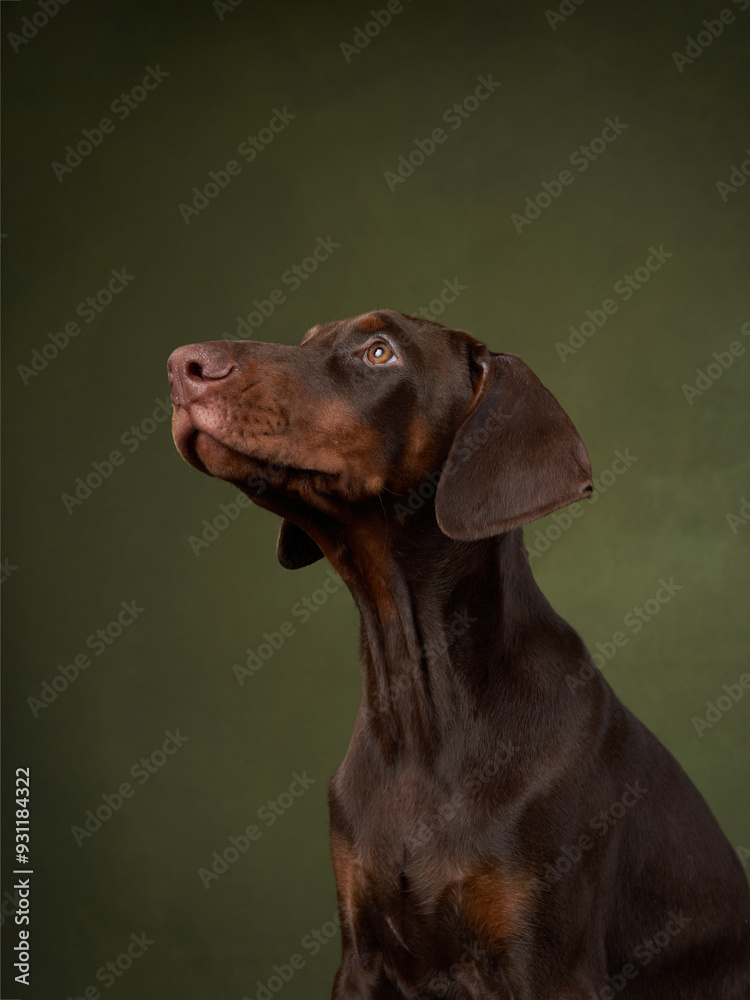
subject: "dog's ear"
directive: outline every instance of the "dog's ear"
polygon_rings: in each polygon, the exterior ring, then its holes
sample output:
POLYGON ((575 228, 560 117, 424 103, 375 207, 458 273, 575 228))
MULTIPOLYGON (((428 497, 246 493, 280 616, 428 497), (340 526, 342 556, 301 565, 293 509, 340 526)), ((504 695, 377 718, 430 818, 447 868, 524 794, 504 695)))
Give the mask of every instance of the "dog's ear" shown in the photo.
POLYGON ((315 542, 305 531, 286 519, 282 519, 277 542, 277 557, 280 564, 287 569, 298 569, 311 564, 323 558, 323 553, 315 542))
POLYGON ((482 372, 472 408, 457 432, 438 484, 435 507, 438 524, 446 536, 467 541, 490 536, 525 524, 563 506, 592 495, 591 468, 586 449, 570 418, 524 362, 512 355, 495 355, 485 349, 474 354, 482 372))

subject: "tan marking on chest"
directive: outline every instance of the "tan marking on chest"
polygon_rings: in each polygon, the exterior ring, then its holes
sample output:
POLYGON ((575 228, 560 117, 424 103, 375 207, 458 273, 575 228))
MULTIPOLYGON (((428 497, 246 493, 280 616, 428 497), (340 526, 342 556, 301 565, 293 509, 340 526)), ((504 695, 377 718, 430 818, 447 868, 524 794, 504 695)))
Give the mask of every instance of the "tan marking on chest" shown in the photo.
POLYGON ((343 915, 349 923, 353 923, 355 913, 358 890, 362 876, 361 864, 357 855, 352 847, 346 841, 332 833, 331 838, 331 853, 339 902, 343 915))
POLYGON ((494 941, 521 936, 526 929, 536 895, 535 879, 520 873, 509 873, 487 866, 468 875, 462 886, 461 910, 464 917, 475 929, 479 937, 494 941))

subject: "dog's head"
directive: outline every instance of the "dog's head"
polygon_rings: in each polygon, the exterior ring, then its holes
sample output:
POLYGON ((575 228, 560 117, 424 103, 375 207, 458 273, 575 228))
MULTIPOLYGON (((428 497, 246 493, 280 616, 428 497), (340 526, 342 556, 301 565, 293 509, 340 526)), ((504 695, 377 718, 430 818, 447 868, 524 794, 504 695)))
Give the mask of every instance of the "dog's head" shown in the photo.
POLYGON ((462 541, 483 538, 517 527, 591 494, 591 470, 586 450, 570 418, 527 366, 516 356, 493 353, 470 335, 387 309, 310 329, 298 347, 239 341, 210 342, 178 348, 169 358, 168 368, 174 406, 173 435, 181 455, 198 470, 233 483, 256 502, 285 517, 278 548, 281 563, 291 568, 316 560, 327 527, 345 525, 370 510, 408 531, 411 526, 400 513, 419 509, 420 519, 431 516, 445 535, 462 541))

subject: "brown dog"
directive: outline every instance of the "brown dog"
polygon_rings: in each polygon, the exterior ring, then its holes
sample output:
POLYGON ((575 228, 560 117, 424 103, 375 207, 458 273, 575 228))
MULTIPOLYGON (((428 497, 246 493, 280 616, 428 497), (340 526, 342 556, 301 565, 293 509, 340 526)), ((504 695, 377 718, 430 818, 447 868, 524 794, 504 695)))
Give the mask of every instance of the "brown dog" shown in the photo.
POLYGON ((350 587, 362 615, 363 697, 348 753, 330 784, 331 837, 344 952, 333 998, 430 998, 526 1000, 632 1000, 739 1000, 750 996, 750 895, 741 865, 700 795, 673 757, 619 701, 591 661, 578 634, 554 612, 533 581, 520 526, 592 493, 589 459, 571 420, 523 362, 511 355, 495 354, 464 333, 386 310, 310 329, 299 347, 223 341, 182 347, 170 357, 175 442, 196 469, 229 481, 283 518, 277 548, 281 565, 294 569, 326 556, 350 587))

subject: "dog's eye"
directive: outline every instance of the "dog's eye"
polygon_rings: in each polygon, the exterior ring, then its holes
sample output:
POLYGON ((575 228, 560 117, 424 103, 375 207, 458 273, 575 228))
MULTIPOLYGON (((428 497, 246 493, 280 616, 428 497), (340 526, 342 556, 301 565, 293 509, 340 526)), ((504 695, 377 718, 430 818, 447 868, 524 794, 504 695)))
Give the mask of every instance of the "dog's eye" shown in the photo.
POLYGON ((375 365, 386 364, 394 360, 396 356, 389 346, 389 345, 382 341, 374 341, 368 348, 365 356, 368 362, 375 365))

